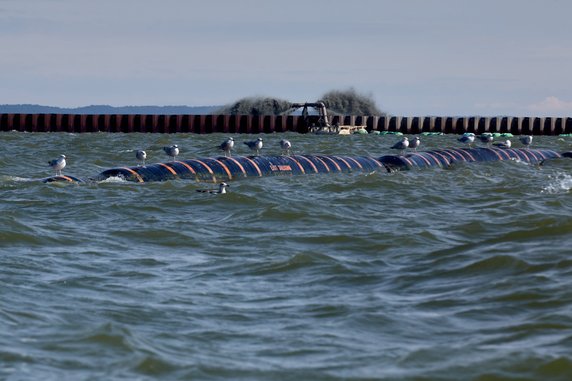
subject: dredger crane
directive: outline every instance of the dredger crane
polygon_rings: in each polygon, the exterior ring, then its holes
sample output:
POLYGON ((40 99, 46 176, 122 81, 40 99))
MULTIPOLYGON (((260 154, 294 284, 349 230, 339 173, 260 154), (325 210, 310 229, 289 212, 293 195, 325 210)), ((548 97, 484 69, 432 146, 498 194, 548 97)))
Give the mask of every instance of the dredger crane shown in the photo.
POLYGON ((291 103, 291 108, 295 110, 301 108, 302 108, 302 115, 305 125, 308 126, 308 132, 319 134, 336 134, 345 135, 350 134, 357 130, 364 129, 365 131, 365 126, 346 126, 337 124, 335 125, 330 124, 328 113, 325 103, 321 101, 316 102, 296 103, 291 103), (318 115, 310 115, 308 108, 312 108, 318 111, 318 115))

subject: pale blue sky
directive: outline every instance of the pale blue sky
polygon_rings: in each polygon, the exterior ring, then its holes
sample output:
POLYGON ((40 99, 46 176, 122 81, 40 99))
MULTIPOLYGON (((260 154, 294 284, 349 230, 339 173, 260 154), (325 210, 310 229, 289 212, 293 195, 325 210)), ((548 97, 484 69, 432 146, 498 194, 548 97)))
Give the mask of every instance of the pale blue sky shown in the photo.
POLYGON ((223 105, 247 96, 271 96, 297 102, 314 101, 329 90, 353 88, 374 98, 380 108, 394 115, 527 115, 572 116, 572 0, 394 0, 329 0, 208 0, 0 0, 0 104, 28 103, 66 107, 96 104, 125 105, 223 105))

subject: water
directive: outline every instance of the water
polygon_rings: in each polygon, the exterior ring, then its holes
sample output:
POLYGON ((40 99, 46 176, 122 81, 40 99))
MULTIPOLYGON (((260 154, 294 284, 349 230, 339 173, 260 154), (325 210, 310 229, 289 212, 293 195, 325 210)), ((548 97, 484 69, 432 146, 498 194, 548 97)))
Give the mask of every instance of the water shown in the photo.
MULTIPOLYGON (((33 180, 51 175, 46 161, 64 152, 69 159, 65 174, 86 178, 116 165, 136 165, 133 149, 145 148, 151 162, 167 160, 160 147, 177 143, 181 148, 181 157, 212 156, 226 135, 92 134, 48 134, 0 133, 0 380, 183 380, 187 379, 232 380, 572 380, 572 171, 572 160, 557 160, 540 167, 517 162, 479 163, 388 174, 383 172, 244 179, 232 182, 228 195, 210 195, 194 191, 211 185, 185 181, 140 184, 112 181, 96 184, 43 184, 33 180)), ((295 153, 386 155, 396 136, 264 135, 266 153, 280 153, 278 141, 285 136, 292 141, 295 153)), ((559 151, 571 150, 571 140, 541 136, 534 141, 536 147, 555 147, 559 151)), ((458 144, 454 136, 424 137, 421 149, 458 144)), ((237 135, 237 152, 249 153, 242 143, 256 136, 237 135)))

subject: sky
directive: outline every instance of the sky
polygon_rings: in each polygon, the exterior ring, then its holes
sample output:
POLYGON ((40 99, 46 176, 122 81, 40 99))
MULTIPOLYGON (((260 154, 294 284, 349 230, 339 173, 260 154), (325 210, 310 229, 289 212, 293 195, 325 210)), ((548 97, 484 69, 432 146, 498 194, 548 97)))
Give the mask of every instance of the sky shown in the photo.
POLYGON ((451 116, 572 116, 572 0, 288 0, 0 0, 0 104, 35 104, 64 107, 75 107, 104 104, 113 106, 168 105, 206 106, 230 104, 244 97, 263 96, 298 102, 314 102, 328 91, 352 89, 373 98, 380 109, 393 115, 414 116, 436 115, 451 116))

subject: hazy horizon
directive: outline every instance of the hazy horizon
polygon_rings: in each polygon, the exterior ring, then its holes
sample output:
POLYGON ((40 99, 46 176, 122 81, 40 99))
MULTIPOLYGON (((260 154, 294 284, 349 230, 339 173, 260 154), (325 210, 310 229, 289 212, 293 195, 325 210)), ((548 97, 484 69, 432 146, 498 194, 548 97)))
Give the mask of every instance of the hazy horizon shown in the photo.
POLYGON ((114 106, 137 105, 226 105, 244 97, 267 96, 299 102, 314 101, 329 90, 353 88, 358 92, 371 95, 381 110, 396 115, 463 115, 572 116, 571 78, 568 74, 572 53, 572 31, 568 24, 572 3, 556 0, 523 2, 515 0, 494 1, 416 0, 400 1, 358 0, 350 3, 319 0, 308 2, 293 0, 285 4, 256 0, 203 2, 190 0, 133 0, 92 2, 85 0, 15 1, 0 1, 0 38, 3 48, 0 75, 4 90, 0 95, 0 104, 35 104, 69 108, 102 104, 114 106))

